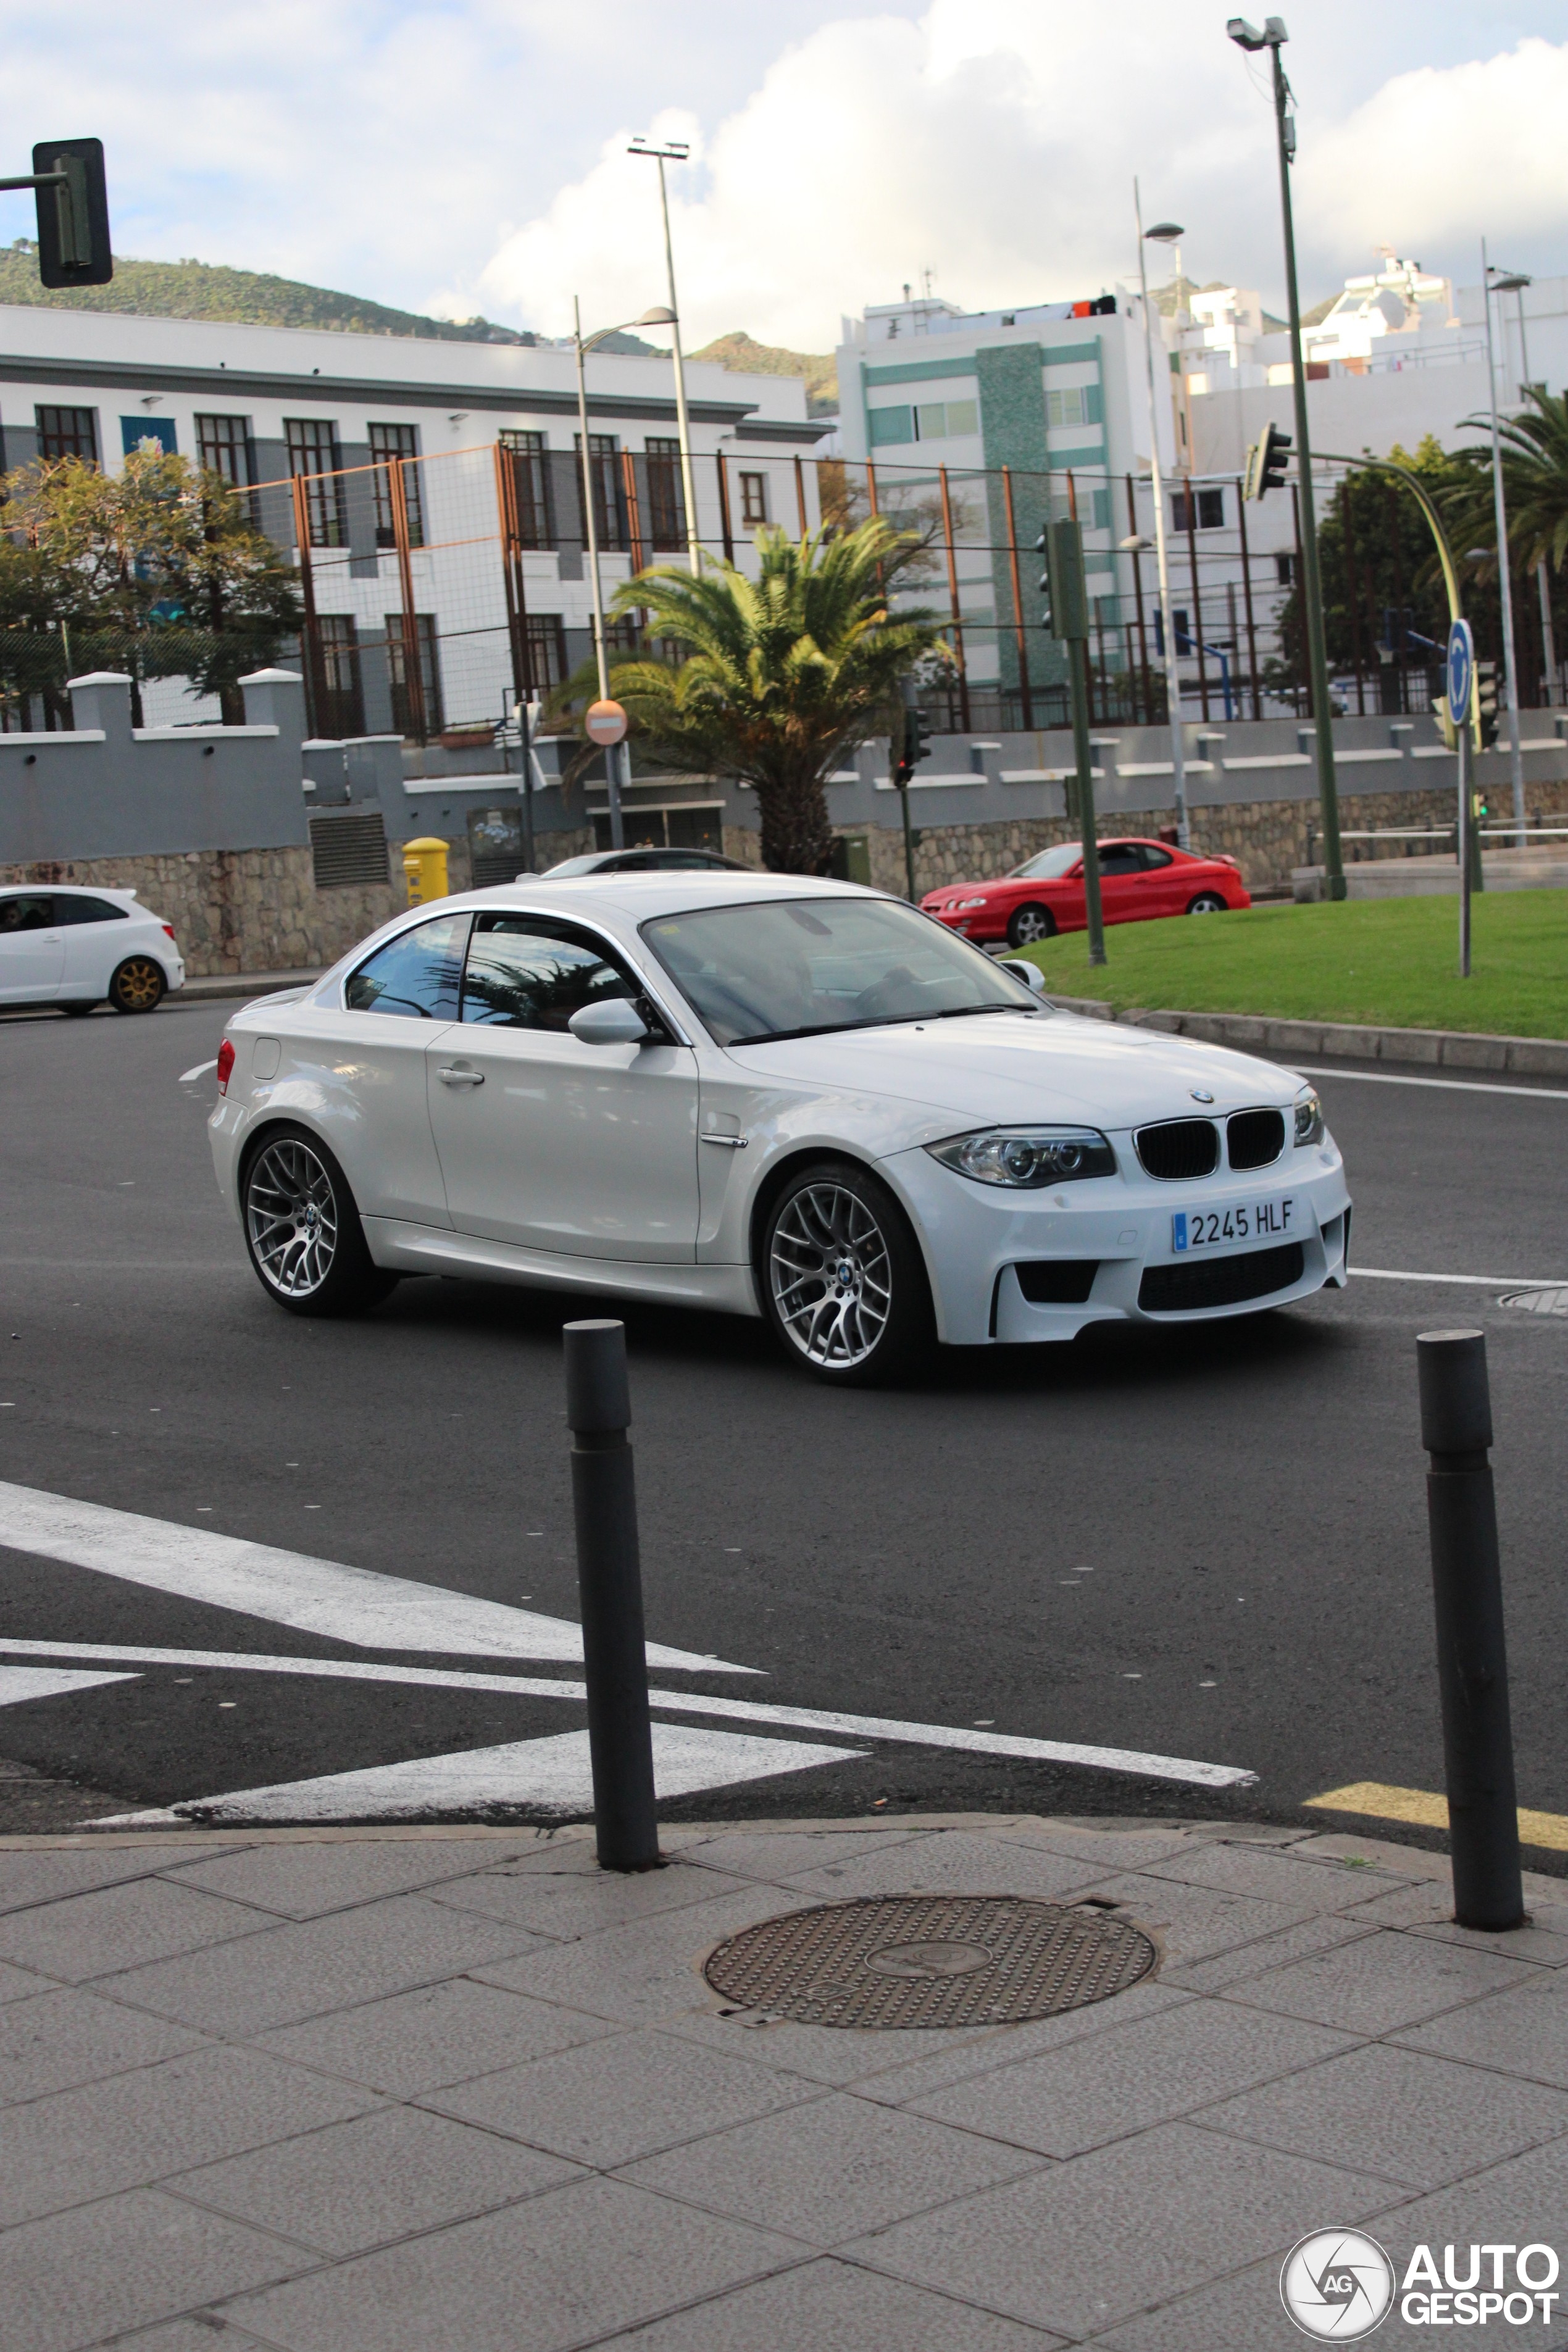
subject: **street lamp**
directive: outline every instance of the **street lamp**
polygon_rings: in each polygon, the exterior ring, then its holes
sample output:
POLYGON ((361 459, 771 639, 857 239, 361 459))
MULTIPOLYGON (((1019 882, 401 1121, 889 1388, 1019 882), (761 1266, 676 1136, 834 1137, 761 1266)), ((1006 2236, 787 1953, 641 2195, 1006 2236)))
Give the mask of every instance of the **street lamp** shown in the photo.
POLYGON ((665 169, 666 161, 688 162, 690 151, 687 142, 671 142, 656 148, 639 134, 631 143, 628 153, 653 157, 658 163, 669 299, 668 322, 671 325, 675 377, 679 444, 690 569, 694 577, 700 574, 700 557, 692 468, 692 456, 676 288, 665 169))
MULTIPOLYGON (((579 439, 585 534, 588 552, 595 646, 600 700, 609 700, 608 677, 595 502, 590 455, 584 362, 586 352, 626 328, 673 323, 673 311, 661 306, 649 309, 637 320, 601 330, 584 339, 581 329, 580 302, 574 297, 574 341, 579 420, 579 439)), ((605 753, 612 847, 618 850, 625 845, 618 770, 624 747, 610 746, 605 753)))
POLYGON ((1184 746, 1182 727, 1181 689, 1170 586, 1159 449, 1159 428, 1152 332, 1144 251, 1147 240, 1178 246, 1184 230, 1170 220, 1159 223, 1146 232, 1142 229, 1139 184, 1135 177, 1134 194, 1150 406, 1151 476, 1154 514, 1159 607, 1161 613, 1173 764, 1173 794, 1179 846, 1191 848, 1184 768, 1184 746))
POLYGON ((1309 666, 1324 845, 1325 883, 1328 898, 1341 901, 1346 897, 1341 842, 1310 457, 1305 370, 1302 349, 1289 178, 1296 148, 1295 121, 1286 109, 1291 94, 1279 53, 1289 37, 1283 19, 1270 16, 1260 32, 1240 16, 1227 20, 1227 36, 1246 51, 1269 50, 1277 132, 1295 409, 1304 599, 1309 650, 1309 666))
POLYGON ((1526 277, 1496 269, 1488 262, 1486 240, 1482 238, 1483 289, 1488 358, 1493 498, 1502 625, 1505 686, 1516 845, 1526 845, 1526 810, 1520 731, 1511 584, 1492 332, 1492 294, 1521 290, 1531 281, 1526 277))

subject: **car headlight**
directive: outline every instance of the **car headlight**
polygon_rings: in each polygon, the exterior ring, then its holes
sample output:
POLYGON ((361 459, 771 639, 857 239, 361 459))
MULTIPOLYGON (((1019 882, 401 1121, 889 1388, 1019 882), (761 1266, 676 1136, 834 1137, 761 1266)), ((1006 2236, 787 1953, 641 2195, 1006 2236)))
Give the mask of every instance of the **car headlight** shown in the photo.
POLYGON ((933 1157, 963 1174, 981 1182, 1013 1189, 1036 1189, 1076 1180, 1117 1173, 1115 1155, 1105 1136, 1093 1129, 1070 1127, 1031 1127, 984 1130, 925 1147, 933 1157))
POLYGON ((1294 1141, 1297 1146, 1310 1145, 1321 1140, 1324 1130, 1321 1104, 1314 1089, 1306 1087, 1297 1097, 1294 1108, 1294 1141))
POLYGON ((949 904, 951 911, 962 911, 969 909, 984 908, 987 902, 984 897, 973 897, 949 904))

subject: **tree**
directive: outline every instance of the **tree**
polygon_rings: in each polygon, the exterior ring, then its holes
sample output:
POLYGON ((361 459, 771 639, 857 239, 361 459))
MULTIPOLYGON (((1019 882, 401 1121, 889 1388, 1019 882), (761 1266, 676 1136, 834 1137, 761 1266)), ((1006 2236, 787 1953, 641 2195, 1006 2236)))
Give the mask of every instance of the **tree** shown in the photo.
POLYGON ((3 666, 20 691, 32 691, 42 649, 15 641, 50 629, 49 676, 68 642, 70 667, 122 667, 132 676, 133 719, 142 723, 141 686, 154 677, 186 677, 196 693, 216 696, 230 724, 244 718, 237 680, 248 670, 270 663, 302 624, 293 572, 281 553, 252 523, 246 497, 222 476, 158 448, 132 452, 117 476, 76 458, 24 467, 0 480, 5 528, 0 541, 0 621, 8 634, 3 666))
POLYGON ((771 870, 821 875, 831 858, 833 836, 824 789, 826 778, 856 743, 894 724, 903 681, 926 662, 949 659, 937 618, 920 606, 889 611, 889 594, 902 568, 921 554, 920 536, 898 531, 885 518, 872 518, 836 536, 819 530, 795 541, 775 528, 755 534, 761 572, 755 583, 731 565, 710 565, 700 576, 658 566, 625 583, 615 599, 616 614, 647 613, 647 635, 670 646, 674 658, 623 658, 611 667, 611 692, 626 707, 645 751, 668 767, 731 773, 753 784, 758 796, 763 862, 771 870))

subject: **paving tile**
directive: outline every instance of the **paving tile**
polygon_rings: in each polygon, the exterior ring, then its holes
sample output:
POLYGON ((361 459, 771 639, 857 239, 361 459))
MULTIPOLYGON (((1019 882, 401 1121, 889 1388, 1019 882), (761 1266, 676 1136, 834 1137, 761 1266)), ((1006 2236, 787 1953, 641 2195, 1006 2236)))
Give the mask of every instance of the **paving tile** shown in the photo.
POLYGON ((1110 2030, 1173 2011, 1192 1997, 1148 1978, 1113 1999, 1051 2017, 998 2028, 972 2030, 965 2036, 905 2033, 897 2037, 904 2053, 901 2063, 856 2079, 857 2095, 894 2105, 909 2105, 955 2084, 1090 2039, 1110 2030))
POLYGON ((1165 1965, 1183 1966, 1240 1948, 1289 1928, 1310 1912, 1306 1903, 1291 1906, 1215 1888, 1187 1885, 1174 1880, 1141 1873, 1099 1878, 1092 1891, 1123 1906, 1129 1917, 1160 1935, 1165 1965))
POLYGON ((505 1856, 508 1849, 473 1842, 413 1840, 261 1845, 219 1857, 181 1862, 166 1874, 175 1883, 234 1899, 279 1916, 302 1920, 468 1874, 478 1859, 505 1856))
POLYGON ((268 2352, 257 2338, 213 2316, 203 2315, 181 2318, 116 2339, 115 2352, 268 2352))
POLYGON ((267 1919, 251 1909, 154 1877, 143 1877, 47 1903, 0 1918, 0 1956, 66 1981, 79 1982, 247 1936, 266 1927, 267 1919))
MULTIPOLYGON (((1277 2255, 1129 2320, 1093 2338, 1094 2352, 1301 2352, 1308 2340, 1284 2310, 1279 2286, 1286 2247, 1277 2255)), ((1378 2242, 1385 2242, 1383 2222, 1368 2224, 1378 2242)))
POLYGON ((656 2317, 799 2260, 801 2250, 787 2240, 707 2215, 617 2182, 592 2179, 242 2299, 225 2313, 283 2352, 560 2352, 656 2317))
POLYGON ((42 1992, 56 1989, 56 1980, 47 1975, 35 1971, 22 1969, 0 1961, 0 2005, 32 1997, 42 1992))
POLYGON ((771 1831, 742 1826, 711 1833, 684 1850, 683 1859, 692 1865, 740 1876, 776 1883, 796 1874, 858 1860, 879 1851, 905 1843, 920 1833, 902 1827, 881 1830, 803 1829, 771 1831))
POLYGON ((1403 1892, 1407 1882, 1339 1858, 1301 1859, 1300 1849, 1285 1851, 1217 1841, 1194 1852, 1175 1854, 1144 1866, 1153 1876, 1268 1900, 1294 1912, 1343 1911, 1365 1903, 1371 1895, 1403 1892))
POLYGON ((1212 2276, 1288 2247, 1321 2216, 1351 2221, 1388 2202, 1389 2184, 1258 2148, 1180 2123, 1157 2127, 1140 2138, 1039 2170, 1025 2179, 925 2214, 843 2250, 854 2259, 1076 2339, 1100 2333, 1123 2317, 1203 2284, 1212 2276))
POLYGON ((733 2292, 601 2344, 598 2352, 1049 2352, 1061 2339, 827 2257, 733 2292))
POLYGON ((535 1865, 515 1873, 502 1867, 468 1874, 432 1890, 432 1900, 521 1925, 542 1937, 571 1940, 748 1890, 750 1882, 711 1870, 699 1870, 678 1859, 664 1868, 644 1874, 547 1874, 535 1865))
POLYGON ((701 1962, 719 1942, 745 1927, 806 1905, 807 1897, 751 1885, 744 1891, 560 1946, 534 1949, 517 1958, 474 1966, 469 1972, 487 1981, 620 2022, 643 2023, 721 2006, 700 1973, 701 1962))
POLYGON ((5 1913, 148 1876, 167 1866, 178 1850, 151 1841, 135 1848, 0 1850, 0 1913, 5 1913))
POLYGON ((1038 2158, 841 2094, 830 2093, 805 2107, 763 2118, 647 2158, 624 2176, 642 2186, 734 2218, 781 2229, 824 2250, 910 2215, 1037 2169, 1038 2158))
POLYGON ((1111 1819, 1080 1822, 1047 1820, 1010 1822, 989 1832, 1006 1841, 1034 1845, 1071 1861, 1081 1860, 1096 1872, 1136 1870, 1176 1853, 1201 1851, 1215 1832, 1179 1822, 1142 1822, 1131 1816, 1123 1823, 1111 1819))
MULTIPOLYGON (((1468 2273, 1468 2247, 1493 2244, 1521 2247, 1539 2243, 1563 2252, 1563 2215, 1568 2210, 1568 2142, 1561 2139, 1417 2199, 1405 2200, 1380 2219, 1373 2231, 1403 2277, 1416 2245, 1432 2247, 1440 2270, 1446 2246, 1454 2244, 1461 2277, 1468 2273)), ((1550 2322, 1474 2332, 1479 2344, 1510 2352, 1560 2352, 1568 2336, 1560 2276, 1557 2305, 1550 2322)), ((1483 2284, 1490 2286, 1492 2257, 1484 2257, 1483 2284)), ((1506 2286, 1514 2286, 1512 2263, 1504 2260, 1506 2286)), ((1468 2332, 1456 2329, 1449 2341, 1463 2344, 1468 2332)), ((1438 2341, 1436 2329, 1426 2340, 1438 2341)))
POLYGON ((0 2008, 0 2105, 34 2098, 170 2058, 199 2046, 201 2038, 176 2023, 132 2010, 80 1989, 59 1989, 0 2008))
POLYGON ((1010 1895, 1052 1901, 1095 1885, 1104 1874, 1101 1864, 1082 1865, 1039 1848, 966 1830, 925 1832, 903 1844, 860 1856, 834 1860, 793 1874, 790 1882, 796 1889, 829 1901, 887 1894, 961 1892, 969 1895, 1010 1895))
POLYGON ((1447 1880, 1420 1882, 1360 1905, 1350 1916, 1460 1945, 1468 1948, 1489 1951, 1549 1969, 1568 1968, 1568 1909, 1531 1906, 1531 1924, 1499 1936, 1460 1927, 1454 1921, 1452 1886, 1447 1880))
POLYGON ((445 1908, 419 1895, 405 1895, 323 1919, 279 1926, 260 1926, 258 1914, 247 1914, 259 1929, 237 1942, 125 1972, 104 1981, 100 1989, 118 1998, 211 2032, 239 2037, 462 1972, 484 1961, 526 1950, 536 1942, 522 1930, 445 1908))
POLYGON ((426 2095, 426 2105, 583 2163, 611 2169, 642 2156, 821 2095, 816 2086, 738 2057, 725 2056, 654 2030, 626 2032, 426 2095))
POLYGON ((1568 1983, 1549 1978, 1464 2007, 1405 2032, 1395 2037, 1400 2046, 1568 2089, 1568 1983))
POLYGON ((0 2165, 0 2228, 155 2180, 165 2175, 345 2119, 374 2104, 371 2095, 250 2051, 208 2048, 6 2110, 3 2128, 4 2163, 0 2165))
POLYGON ((1537 1971, 1502 1958, 1390 1931, 1379 1931, 1238 1983, 1225 1998, 1364 2034, 1386 2033, 1463 2003, 1537 1978, 1537 1971))
POLYGON ((1300 2154, 1377 2173, 1414 2189, 1433 2189, 1568 2133, 1568 2095, 1543 2085, 1492 2076, 1475 2068, 1412 2052, 1372 2045, 1208 2107, 1199 2119, 1205 2126, 1300 2154))
POLYGON ((353 2120, 166 2179, 164 2189, 247 2222, 341 2257, 533 2196, 575 2177, 577 2168, 533 2149, 439 2116, 402 2106, 353 2120))
POLYGON ((1192 2001, 1142 2021, 1122 2025, 1057 2051, 993 2070, 914 2103, 914 2111, 935 2121, 1065 2158, 1210 2105, 1228 2093, 1310 2066, 1348 2048, 1346 2037, 1312 2025, 1265 2017, 1215 2001, 1192 2001))
POLYGON ((465 1978, 456 1978, 256 2036, 255 2046, 321 2071, 369 2085, 405 2099, 618 2032, 607 2021, 465 1978))
MULTIPOLYGON (((181 2311, 281 2278, 318 2258, 174 2199, 142 2190, 77 2209, 0 2235, 0 2341, 8 2352, 71 2352, 181 2311)), ((207 2330, 205 2352, 223 2340, 207 2330)))
POLYGON ((1215 1993, 1300 1958, 1339 1947, 1372 1931, 1352 1916, 1321 1913, 1300 1919, 1277 1935, 1188 1962, 1167 1962, 1161 1970, 1161 1983, 1199 1993, 1215 1993))

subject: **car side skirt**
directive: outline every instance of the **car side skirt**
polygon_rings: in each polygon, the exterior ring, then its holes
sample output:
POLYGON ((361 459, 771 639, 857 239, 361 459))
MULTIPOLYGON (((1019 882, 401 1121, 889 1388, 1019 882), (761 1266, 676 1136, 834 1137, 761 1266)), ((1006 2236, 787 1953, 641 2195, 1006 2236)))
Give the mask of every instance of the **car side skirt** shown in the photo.
POLYGON ((546 1288, 660 1300, 755 1318, 761 1315, 751 1268, 741 1265, 634 1263, 536 1251, 478 1236, 369 1215, 362 1221, 374 1264, 389 1271, 504 1280, 546 1288))

